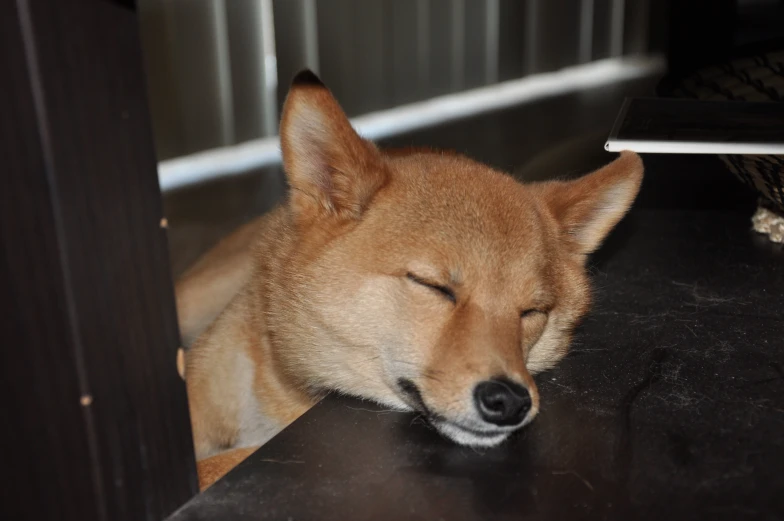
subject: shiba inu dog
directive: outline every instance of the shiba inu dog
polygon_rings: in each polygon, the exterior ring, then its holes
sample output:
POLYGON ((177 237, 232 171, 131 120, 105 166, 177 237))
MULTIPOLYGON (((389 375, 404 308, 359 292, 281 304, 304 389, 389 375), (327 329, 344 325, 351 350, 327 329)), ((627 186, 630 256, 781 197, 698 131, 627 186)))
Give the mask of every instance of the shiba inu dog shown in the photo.
POLYGON ((396 409, 420 412, 442 435, 462 445, 494 446, 531 421, 539 410, 539 393, 531 375, 552 367, 566 355, 574 327, 589 309, 590 292, 585 260, 626 213, 638 193, 644 170, 639 156, 626 152, 602 169, 574 181, 521 184, 509 176, 456 154, 427 150, 381 150, 358 135, 327 88, 307 70, 295 78, 283 110, 280 135, 284 166, 290 187, 288 199, 276 209, 239 229, 204 256, 177 284, 177 302, 183 338, 189 345, 183 369, 188 392, 196 453, 203 487, 306 411, 324 392, 335 391, 365 398, 396 409))

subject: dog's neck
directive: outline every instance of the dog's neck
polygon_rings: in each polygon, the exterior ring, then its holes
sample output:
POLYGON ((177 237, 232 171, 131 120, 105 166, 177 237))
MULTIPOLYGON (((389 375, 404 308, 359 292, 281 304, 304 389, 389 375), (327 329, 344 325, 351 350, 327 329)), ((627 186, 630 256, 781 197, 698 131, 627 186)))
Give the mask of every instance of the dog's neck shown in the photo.
POLYGON ((280 280, 281 270, 285 269, 288 252, 292 246, 288 230, 291 226, 288 213, 283 206, 272 213, 266 224, 265 240, 255 246, 251 279, 242 293, 238 297, 243 303, 245 319, 252 330, 250 337, 254 339, 250 351, 256 371, 255 382, 256 394, 266 412, 275 420, 288 424, 312 406, 317 398, 307 391, 307 384, 288 372, 277 354, 277 349, 286 348, 273 338, 275 334, 269 324, 270 307, 275 305, 274 291, 275 281, 280 280))

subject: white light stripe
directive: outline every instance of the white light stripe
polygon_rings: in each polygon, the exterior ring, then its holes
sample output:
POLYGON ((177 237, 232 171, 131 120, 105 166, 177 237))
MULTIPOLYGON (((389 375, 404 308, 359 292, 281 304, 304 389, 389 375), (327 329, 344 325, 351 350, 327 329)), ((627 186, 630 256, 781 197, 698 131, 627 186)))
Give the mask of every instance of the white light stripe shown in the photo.
MULTIPOLYGON (((375 140, 426 127, 584 89, 660 73, 666 68, 663 57, 655 56, 615 58, 570 67, 554 72, 533 75, 488 86, 464 91, 364 115, 353 119, 352 123, 363 137, 375 140)), ((280 162, 279 140, 275 137, 250 141, 236 145, 213 149, 160 162, 158 170, 161 190, 166 192, 212 180, 236 175, 280 162)))
POLYGON ((725 143, 715 142, 658 141, 644 141, 609 139, 605 145, 605 149, 610 152, 619 152, 627 150, 639 153, 672 154, 679 154, 760 155, 784 155, 784 143, 745 143, 729 142, 725 143))

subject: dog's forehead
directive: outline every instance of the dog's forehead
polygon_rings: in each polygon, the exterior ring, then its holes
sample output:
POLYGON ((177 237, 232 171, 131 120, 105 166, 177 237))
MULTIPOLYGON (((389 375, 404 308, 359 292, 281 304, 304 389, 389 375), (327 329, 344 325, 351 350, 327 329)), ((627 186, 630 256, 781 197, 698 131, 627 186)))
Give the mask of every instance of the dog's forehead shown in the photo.
POLYGON ((390 183, 373 204, 369 213, 371 235, 376 238, 383 237, 386 244, 379 247, 396 262, 420 261, 420 265, 428 265, 447 271, 450 278, 476 279, 491 276, 499 280, 520 278, 540 271, 542 254, 547 248, 545 225, 535 201, 521 184, 510 177, 482 165, 458 156, 434 157, 427 155, 395 161, 390 183))
POLYGON ((516 246, 521 241, 528 243, 539 238, 540 217, 536 202, 527 192, 524 186, 508 176, 479 163, 457 155, 422 154, 399 159, 391 163, 392 183, 387 195, 397 210, 393 216, 409 225, 414 224, 442 236, 453 235, 450 240, 460 242, 468 241, 475 245, 477 240, 508 248, 516 246))

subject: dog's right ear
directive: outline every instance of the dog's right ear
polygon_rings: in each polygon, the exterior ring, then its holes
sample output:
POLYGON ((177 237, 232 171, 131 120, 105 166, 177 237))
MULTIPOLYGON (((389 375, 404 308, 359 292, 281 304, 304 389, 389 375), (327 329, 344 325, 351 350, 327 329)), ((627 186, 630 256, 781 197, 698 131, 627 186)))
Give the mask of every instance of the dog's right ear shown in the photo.
POLYGON ((304 70, 295 77, 283 108, 280 133, 283 162, 291 190, 290 204, 299 222, 309 222, 320 216, 331 216, 343 219, 358 219, 378 190, 385 184, 387 176, 380 154, 374 145, 357 134, 332 94, 310 70, 304 70))
POLYGON ((574 252, 585 256, 596 250, 612 228, 616 226, 629 209, 637 195, 641 185, 644 169, 642 160, 636 153, 625 151, 614 161, 594 172, 572 181, 564 182, 553 181, 531 185, 531 190, 540 197, 558 222, 562 232, 562 237, 574 252))

